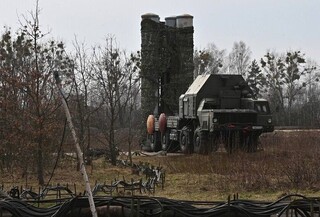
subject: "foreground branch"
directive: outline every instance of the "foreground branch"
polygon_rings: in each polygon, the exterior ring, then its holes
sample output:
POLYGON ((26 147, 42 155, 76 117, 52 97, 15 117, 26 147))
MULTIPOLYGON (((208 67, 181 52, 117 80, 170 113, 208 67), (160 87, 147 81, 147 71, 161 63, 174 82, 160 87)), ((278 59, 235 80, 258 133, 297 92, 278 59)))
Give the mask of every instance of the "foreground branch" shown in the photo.
POLYGON ((86 172, 85 166, 83 158, 83 154, 80 147, 78 140, 72 121, 69 109, 64 96, 61 85, 61 81, 59 77, 59 73, 55 70, 54 74, 59 93, 65 112, 66 116, 75 144, 80 166, 80 170, 82 175, 85 182, 86 192, 87 192, 90 208, 92 215, 92 217, 97 217, 97 212, 95 206, 88 176, 86 172))

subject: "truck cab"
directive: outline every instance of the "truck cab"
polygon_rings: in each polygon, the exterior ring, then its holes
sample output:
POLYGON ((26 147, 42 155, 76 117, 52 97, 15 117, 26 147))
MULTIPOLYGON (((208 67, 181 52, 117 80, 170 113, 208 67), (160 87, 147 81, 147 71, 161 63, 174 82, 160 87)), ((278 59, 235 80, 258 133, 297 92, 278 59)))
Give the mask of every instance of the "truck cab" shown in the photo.
POLYGON ((256 113, 257 111, 257 117, 256 124, 255 128, 257 129, 261 128, 262 132, 273 132, 274 128, 273 122, 272 119, 272 115, 270 110, 269 103, 266 99, 259 99, 245 98, 247 99, 242 99, 242 106, 243 108, 247 108, 255 111, 256 113))

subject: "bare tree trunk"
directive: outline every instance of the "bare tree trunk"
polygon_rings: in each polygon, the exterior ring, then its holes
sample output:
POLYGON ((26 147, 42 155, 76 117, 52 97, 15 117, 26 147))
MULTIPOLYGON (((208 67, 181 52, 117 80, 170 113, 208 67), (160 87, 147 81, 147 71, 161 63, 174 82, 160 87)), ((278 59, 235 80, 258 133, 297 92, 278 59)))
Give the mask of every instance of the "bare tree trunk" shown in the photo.
POLYGON ((131 152, 132 146, 131 148, 132 144, 132 128, 131 130, 132 124, 132 105, 130 105, 129 118, 129 133, 128 137, 129 135, 128 142, 129 143, 128 146, 129 144, 128 150, 128 154, 129 158, 130 166, 132 166, 132 156, 131 152))
POLYGON ((59 92, 62 102, 66 115, 69 126, 70 129, 74 140, 77 153, 79 161, 80 166, 80 170, 84 180, 88 197, 90 208, 92 215, 92 217, 98 217, 97 214, 96 208, 94 202, 90 184, 83 159, 83 154, 80 147, 76 133, 72 122, 70 112, 69 110, 63 94, 61 86, 61 82, 57 71, 55 71, 54 74, 59 92))
POLYGON ((44 185, 44 181, 43 168, 43 157, 42 146, 40 142, 38 143, 37 158, 37 167, 38 181, 40 186, 44 185))

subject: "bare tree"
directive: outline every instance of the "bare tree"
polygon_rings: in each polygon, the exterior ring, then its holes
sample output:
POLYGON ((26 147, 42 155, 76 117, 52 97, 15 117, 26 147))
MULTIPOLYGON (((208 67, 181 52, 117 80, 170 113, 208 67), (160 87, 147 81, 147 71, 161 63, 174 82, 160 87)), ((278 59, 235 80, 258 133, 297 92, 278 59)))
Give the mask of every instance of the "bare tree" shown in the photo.
POLYGON ((101 108, 99 112, 103 111, 100 117, 101 124, 100 128, 102 129, 109 146, 111 162, 114 166, 116 164, 117 150, 115 138, 115 131, 117 127, 117 121, 119 118, 120 111, 119 108, 119 104, 123 99, 125 92, 124 86, 125 86, 126 77, 122 70, 122 58, 120 50, 117 48, 115 40, 112 36, 106 39, 106 43, 105 47, 100 47, 95 50, 94 59, 94 71, 93 76, 96 84, 97 92, 99 95, 100 104, 101 108))
POLYGON ((6 132, 7 141, 17 147, 19 159, 22 159, 21 164, 25 174, 31 164, 26 163, 26 159, 29 162, 34 158, 36 161, 36 167, 39 184, 44 185, 44 165, 47 158, 46 154, 56 141, 56 134, 59 126, 57 110, 60 104, 57 101, 54 92, 54 84, 52 74, 52 69, 57 65, 61 66, 65 72, 69 72, 71 61, 65 54, 64 50, 63 43, 56 43, 55 41, 43 42, 43 38, 45 34, 41 33, 39 22, 39 9, 37 4, 35 13, 31 12, 31 22, 25 18, 26 25, 19 31, 15 37, 8 30, 3 36, 0 44, 1 50, 0 70, 3 72, 2 77, 2 82, 4 91, 10 94, 1 102, 1 111, 6 111, 5 117, 8 128, 12 130, 6 132), (13 135, 20 135, 14 139, 13 135), (14 142, 18 139, 18 143, 14 142))
POLYGON ((250 64, 250 60, 251 52, 249 47, 242 41, 238 42, 235 42, 233 46, 232 50, 228 56, 228 63, 229 69, 228 71, 233 74, 239 74, 245 77, 247 76, 247 74, 248 68, 250 64))
POLYGON ((88 155, 91 145, 91 136, 90 123, 92 112, 90 108, 90 89, 92 81, 92 77, 91 72, 92 68, 91 61, 91 57, 88 56, 88 51, 84 43, 79 43, 77 39, 75 39, 74 44, 75 51, 74 58, 75 67, 73 72, 74 72, 72 77, 74 86, 73 91, 75 107, 75 120, 78 131, 80 145, 85 152, 86 163, 90 166, 92 162, 89 153, 88 155))
POLYGON ((139 75, 140 65, 140 52, 137 52, 137 54, 131 54, 130 57, 125 59, 124 71, 126 75, 127 79, 126 90, 126 102, 125 104, 128 111, 129 132, 128 133, 128 148, 130 165, 132 165, 132 156, 131 152, 132 148, 132 140, 133 136, 132 132, 133 124, 132 126, 133 118, 133 110, 137 110, 138 106, 139 108, 138 97, 140 93, 140 79, 139 75))
MULTIPOLYGON (((292 52, 287 52, 286 55, 278 56, 274 54, 268 53, 261 60, 261 64, 265 73, 266 79, 265 79, 268 90, 272 103, 276 106, 276 110, 281 112, 279 118, 287 118, 283 120, 283 124, 291 124, 291 110, 294 103, 299 95, 301 95, 308 85, 308 81, 307 76, 315 73, 316 67, 306 67, 306 61, 304 55, 299 51, 294 51, 292 52)), ((313 81, 314 82, 318 80, 315 77, 313 81)))
POLYGON ((316 62, 311 60, 306 60, 306 68, 314 69, 314 73, 308 73, 306 76, 306 89, 302 90, 302 94, 297 97, 297 103, 295 103, 295 115, 292 119, 297 121, 294 124, 302 126, 308 126, 319 127, 320 123, 319 119, 320 117, 320 113, 319 109, 320 103, 320 97, 319 80, 320 72, 316 62))
POLYGON ((194 76, 196 76, 200 74, 211 74, 222 73, 224 70, 225 55, 226 51, 224 50, 219 50, 215 44, 212 43, 207 46, 207 48, 200 50, 195 50, 194 55, 194 76))

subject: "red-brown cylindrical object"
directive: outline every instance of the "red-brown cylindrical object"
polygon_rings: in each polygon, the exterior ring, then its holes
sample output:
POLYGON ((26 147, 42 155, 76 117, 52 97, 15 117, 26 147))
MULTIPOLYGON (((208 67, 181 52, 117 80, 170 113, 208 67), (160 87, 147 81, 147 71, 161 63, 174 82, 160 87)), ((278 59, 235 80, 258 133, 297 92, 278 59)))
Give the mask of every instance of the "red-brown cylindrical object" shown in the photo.
POLYGON ((167 125, 167 121, 166 116, 164 113, 161 113, 159 119, 159 129, 161 133, 165 133, 167 125))
POLYGON ((154 129, 155 121, 154 115, 149 115, 147 119, 147 132, 148 134, 152 134, 154 133, 154 129))

